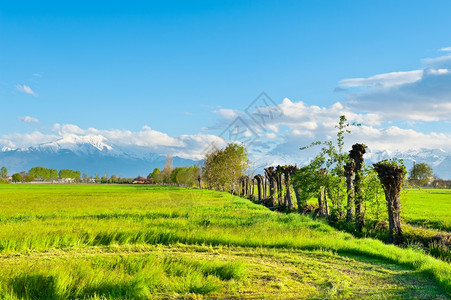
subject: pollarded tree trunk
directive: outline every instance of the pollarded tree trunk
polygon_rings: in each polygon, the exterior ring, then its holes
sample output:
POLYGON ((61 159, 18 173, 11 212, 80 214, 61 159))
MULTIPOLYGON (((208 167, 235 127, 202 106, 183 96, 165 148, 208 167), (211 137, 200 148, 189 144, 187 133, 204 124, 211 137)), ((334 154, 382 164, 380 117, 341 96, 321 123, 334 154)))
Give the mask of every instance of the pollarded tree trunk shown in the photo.
POLYGON ((252 184, 251 191, 251 198, 254 199, 255 199, 255 180, 253 177, 251 180, 252 184))
POLYGON ((263 176, 259 174, 254 177, 255 178, 257 182, 257 186, 258 200, 260 202, 262 202, 263 198, 262 188, 263 186, 263 176))
POLYGON ((296 166, 292 166, 288 165, 290 166, 285 166, 283 167, 283 171, 285 183, 286 192, 285 193, 285 203, 287 204, 288 208, 292 209, 294 205, 293 206, 293 201, 291 191, 291 177, 295 172, 297 168, 296 166))
POLYGON ((239 179, 239 196, 245 196, 245 176, 241 176, 239 179))
POLYGON ((401 244, 403 242, 402 233, 400 213, 401 211, 400 195, 402 183, 405 176, 405 170, 403 167, 385 162, 380 162, 373 165, 383 186, 387 203, 389 224, 389 233, 388 242, 397 245, 401 244))
POLYGON ((365 223, 363 207, 363 199, 361 171, 364 159, 362 158, 366 151, 366 146, 362 144, 354 144, 349 154, 350 158, 354 160, 355 166, 354 192, 355 198, 355 211, 356 227, 358 231, 362 231, 362 229, 365 223))
POLYGON ((305 205, 305 203, 303 203, 301 196, 301 192, 302 192, 300 188, 299 188, 294 185, 293 188, 295 195, 297 203, 298 208, 298 212, 301 213, 303 212, 303 209, 305 205))
POLYGON ((291 174, 289 168, 289 166, 284 166, 282 169, 283 171, 285 187, 285 193, 284 202, 285 206, 289 208, 290 209, 293 207, 293 203, 292 198, 290 185, 291 181, 291 174))
POLYGON ((267 167, 269 168, 265 168, 265 172, 269 185, 269 196, 267 200, 268 200, 268 206, 273 207, 275 206, 275 202, 276 184, 276 173, 277 173, 274 167, 267 167))
POLYGON ((251 182, 249 176, 246 176, 245 181, 246 179, 246 197, 249 197, 250 195, 250 189, 251 191, 250 186, 251 182))
POLYGON ((324 201, 323 203, 324 195, 324 187, 321 186, 319 192, 318 198, 318 202, 319 216, 324 216, 325 214, 324 201))
POLYGON ((344 167, 347 186, 347 213, 346 218, 347 222, 351 222, 354 216, 354 197, 353 180, 354 174, 355 164, 352 160, 351 162, 347 163, 344 167))
POLYGON ((279 205, 282 205, 286 206, 286 203, 283 203, 283 193, 282 176, 282 172, 283 174, 282 168, 279 164, 276 168, 276 175, 277 193, 277 201, 279 205))
MULTIPOLYGON (((327 201, 326 191, 324 186, 320 186, 319 189, 318 203, 319 209, 319 216, 328 216, 329 212, 329 209, 327 201)), ((319 173, 320 181, 324 181, 324 179, 327 175, 327 169, 324 168, 319 170, 319 173)))
POLYGON ((201 186, 201 177, 199 174, 197 178, 199 189, 203 188, 201 186))
POLYGON ((327 196, 327 193, 324 187, 323 189, 323 199, 324 211, 326 212, 324 212, 327 219, 329 220, 329 208, 327 196))

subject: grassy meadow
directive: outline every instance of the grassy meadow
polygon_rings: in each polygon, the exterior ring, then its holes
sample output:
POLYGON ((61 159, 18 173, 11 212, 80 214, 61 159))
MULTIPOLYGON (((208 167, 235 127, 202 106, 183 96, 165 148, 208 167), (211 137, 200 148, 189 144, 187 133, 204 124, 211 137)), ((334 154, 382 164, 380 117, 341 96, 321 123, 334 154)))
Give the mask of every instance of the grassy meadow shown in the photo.
POLYGON ((451 190, 447 189, 423 189, 421 190, 413 189, 408 190, 408 191, 403 204, 403 216, 406 222, 410 224, 425 227, 451 232, 451 190))
POLYGON ((324 223, 296 214, 280 214, 241 198, 214 191, 165 187, 104 185, 2 185, 0 191, 0 299, 133 299, 178 298, 353 298, 448 299, 451 294, 451 264, 430 257, 415 248, 403 249, 371 239, 357 239, 346 233, 338 231, 324 223))

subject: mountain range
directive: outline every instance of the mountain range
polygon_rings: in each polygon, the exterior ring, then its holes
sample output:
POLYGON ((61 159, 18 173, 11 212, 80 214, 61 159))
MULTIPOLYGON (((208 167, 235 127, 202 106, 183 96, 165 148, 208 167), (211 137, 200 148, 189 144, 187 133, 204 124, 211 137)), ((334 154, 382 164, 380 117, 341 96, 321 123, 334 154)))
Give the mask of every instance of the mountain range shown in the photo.
MULTIPOLYGON (((78 170, 91 176, 97 175, 102 176, 106 173, 109 177, 113 174, 124 177, 146 176, 156 167, 162 169, 166 161, 166 156, 149 151, 147 147, 133 146, 120 146, 112 144, 104 137, 100 135, 88 135, 84 136, 74 135, 69 135, 55 141, 25 148, 16 148, 2 147, 0 150, 0 165, 8 168, 10 174, 29 169, 36 166, 40 166, 57 169, 71 169, 78 170)), ((199 162, 175 156, 173 156, 173 166, 190 166, 199 162)))
POLYGON ((451 180, 451 153, 443 149, 426 149, 413 149, 402 152, 398 151, 392 152, 387 150, 374 152, 369 151, 365 157, 367 163, 373 163, 382 160, 391 158, 395 158, 402 159, 408 170, 412 168, 414 163, 425 163, 432 167, 435 175, 443 179, 451 180))
MULTIPOLYGON (((71 169, 78 170, 91 176, 96 174, 103 176, 106 172, 109 177, 113 174, 125 177, 131 177, 148 174, 156 167, 163 168, 167 156, 156 153, 147 147, 131 145, 125 146, 114 145, 106 138, 100 135, 88 135, 82 136, 72 134, 51 142, 25 148, 17 148, 1 147, 0 152, 0 166, 6 166, 10 174, 26 170, 36 166, 59 169, 71 169)), ((408 170, 413 167, 413 162, 420 163, 426 163, 432 167, 436 175, 444 179, 451 179, 451 153, 442 149, 420 149, 404 151, 373 151, 369 149, 364 157, 367 164, 390 158, 396 158, 403 159, 408 170)), ((262 165, 295 163, 301 165, 307 162, 309 158, 293 157, 271 152, 267 154, 263 164, 258 168, 257 172, 266 166, 262 165)), ((173 166, 187 166, 200 163, 199 161, 173 156, 173 166)))

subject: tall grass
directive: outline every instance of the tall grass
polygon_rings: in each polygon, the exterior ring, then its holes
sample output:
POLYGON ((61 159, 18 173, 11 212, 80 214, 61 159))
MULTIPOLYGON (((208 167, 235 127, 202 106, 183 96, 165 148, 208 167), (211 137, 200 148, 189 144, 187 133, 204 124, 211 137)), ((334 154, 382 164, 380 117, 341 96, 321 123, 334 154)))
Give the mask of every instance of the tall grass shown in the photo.
MULTIPOLYGON (((351 235, 335 230, 328 225, 297 214, 281 214, 269 211, 264 207, 225 193, 201 190, 188 190, 173 188, 149 188, 126 186, 60 186, 18 187, 9 185, 0 190, 0 253, 26 253, 32 251, 43 251, 55 248, 64 249, 72 247, 153 244, 173 245, 178 243, 200 245, 278 248, 308 250, 324 250, 343 255, 362 256, 407 266, 435 279, 447 293, 451 294, 451 265, 433 258, 415 249, 403 249, 370 239, 355 239, 351 235)), ((109 261, 99 268, 102 262, 87 264, 78 261, 56 267, 55 271, 42 273, 33 268, 22 274, 11 274, 12 281, 6 284, 14 291, 14 296, 30 298, 40 290, 56 298, 78 297, 82 295, 130 298, 139 298, 162 289, 181 293, 208 293, 216 290, 222 280, 243 278, 243 272, 238 265, 205 265, 193 262, 168 259, 161 262, 151 259, 147 262, 137 259, 130 261, 109 261), (58 268, 71 269, 69 273, 58 272, 58 268), (138 270, 132 278, 128 270, 138 270), (170 279, 174 277, 181 277, 172 284, 170 279), (38 282, 47 286, 36 288, 38 282), (119 273, 112 265, 122 268, 119 273)))
POLYGON ((192 293, 199 294, 207 294, 218 290, 223 282, 236 279, 242 279, 245 275, 244 269, 240 263, 229 263, 217 261, 201 261, 170 257, 163 258, 150 255, 107 257, 101 256, 81 259, 73 258, 50 263, 46 262, 35 263, 24 270, 9 269, 8 279, 5 284, 9 289, 9 293, 3 293, 3 297, 7 296, 13 299, 65 299, 102 297, 124 299, 141 299, 162 293, 175 295, 192 293))
POLYGON ((408 190, 406 200, 403 204, 403 216, 407 223, 414 225, 420 226, 451 232, 451 190, 441 189, 432 189, 414 190, 408 190))

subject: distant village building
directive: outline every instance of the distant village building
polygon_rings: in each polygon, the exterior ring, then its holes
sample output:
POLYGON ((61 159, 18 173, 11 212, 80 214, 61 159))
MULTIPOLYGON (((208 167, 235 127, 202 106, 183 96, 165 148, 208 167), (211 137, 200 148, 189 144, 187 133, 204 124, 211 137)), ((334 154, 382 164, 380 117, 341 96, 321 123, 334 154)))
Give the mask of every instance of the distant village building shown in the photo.
POLYGON ((132 183, 135 184, 151 184, 153 183, 153 179, 151 178, 145 178, 143 177, 139 176, 133 180, 132 183))

